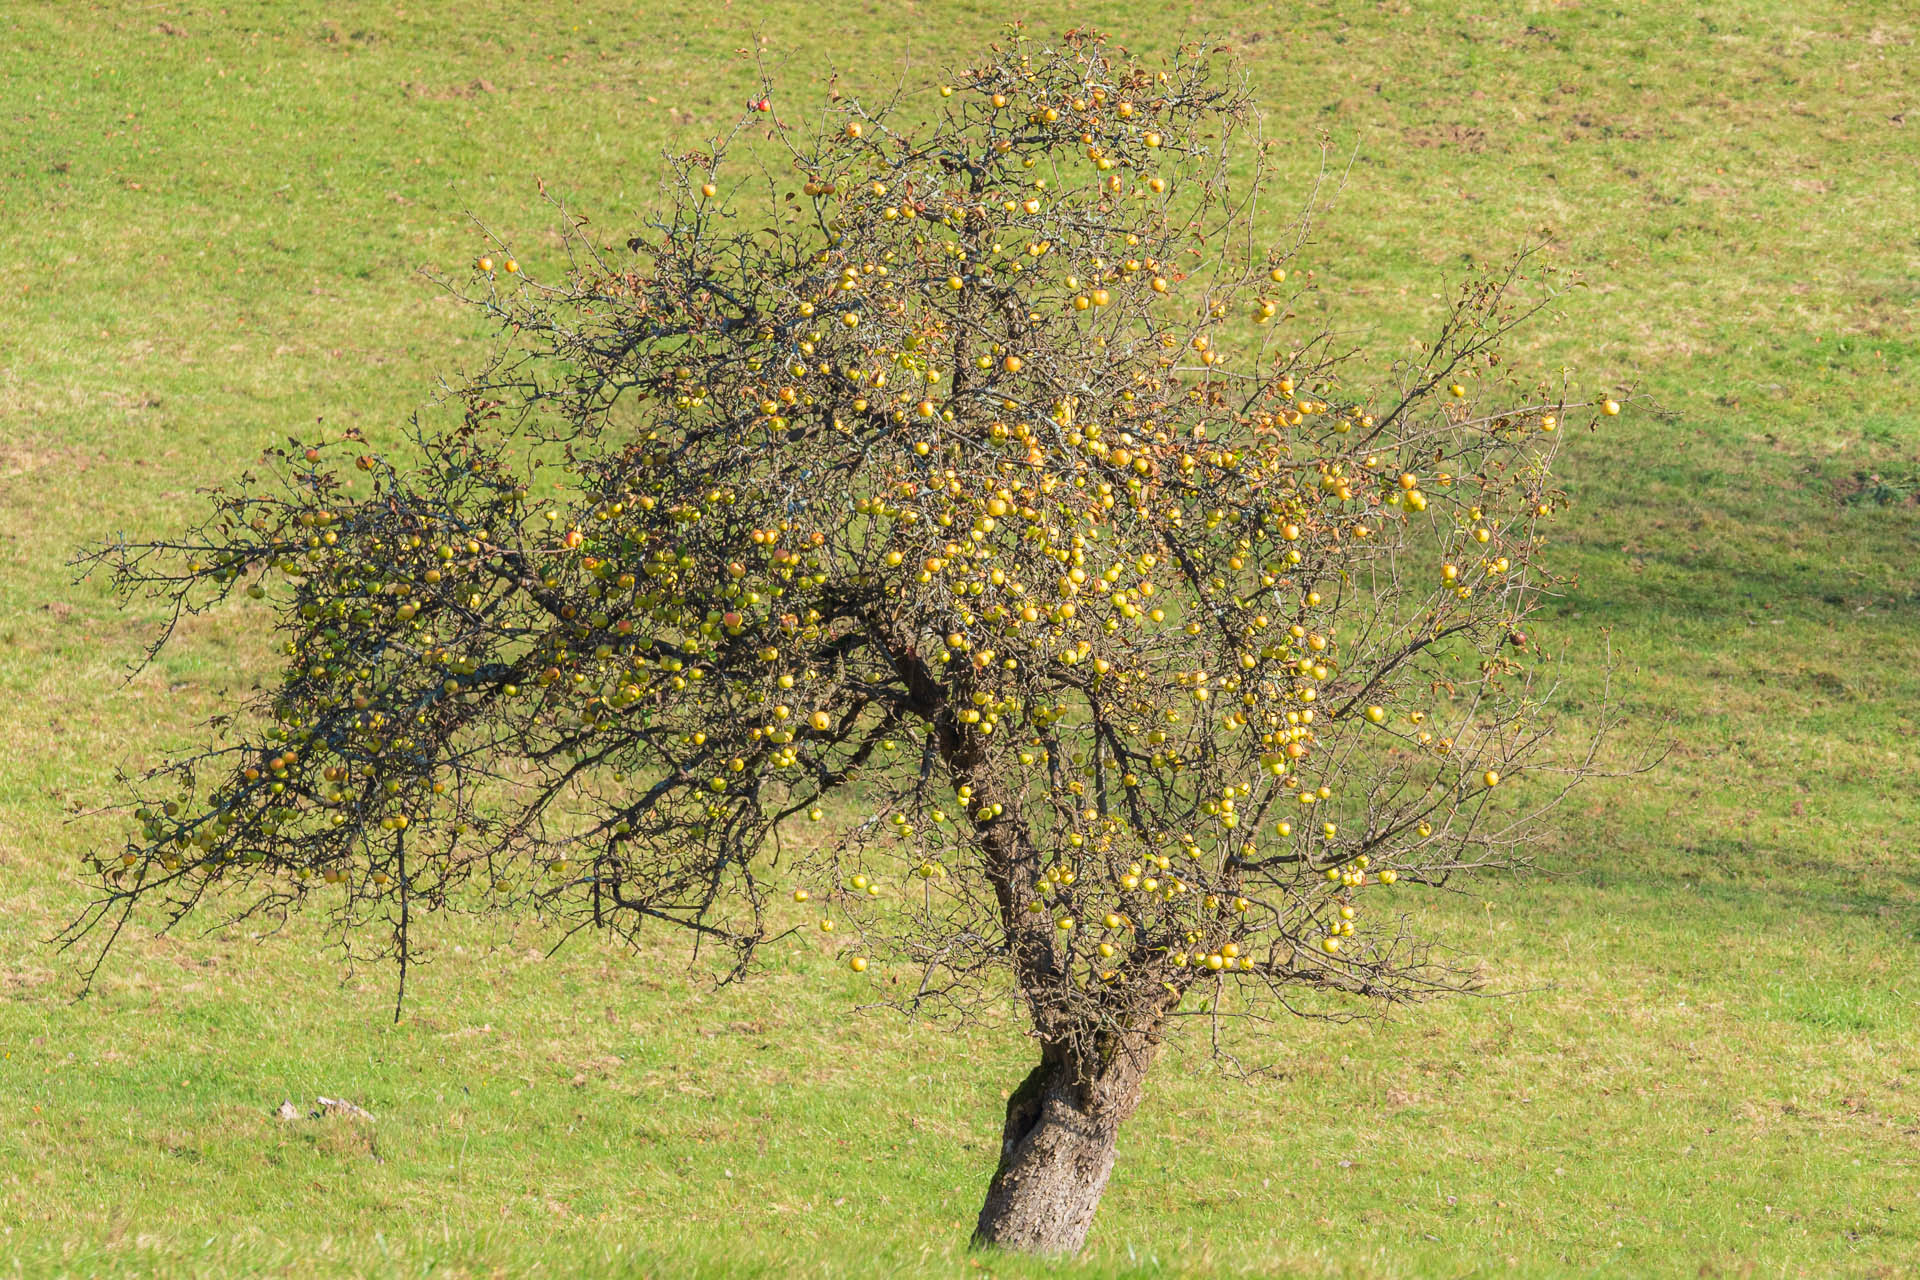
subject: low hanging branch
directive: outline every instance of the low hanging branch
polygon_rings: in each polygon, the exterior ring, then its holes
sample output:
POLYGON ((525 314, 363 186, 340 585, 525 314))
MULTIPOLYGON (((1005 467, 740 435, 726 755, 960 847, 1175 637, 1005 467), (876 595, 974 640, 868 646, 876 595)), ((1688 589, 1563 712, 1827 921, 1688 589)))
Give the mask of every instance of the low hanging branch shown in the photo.
POLYGON ((665 214, 612 246, 568 218, 568 266, 539 278, 499 249, 459 291, 510 334, 501 358, 459 393, 456 426, 417 430, 405 456, 356 455, 357 441, 294 443, 218 499, 209 522, 180 540, 107 546, 90 556, 126 592, 199 613, 243 589, 277 625, 287 664, 258 710, 138 783, 137 832, 66 939, 110 941, 137 906, 156 904, 169 925, 215 898, 248 914, 315 906, 404 963, 436 910, 534 908, 573 927, 681 926, 743 968, 771 931, 771 895, 792 895, 860 970, 906 971, 907 1005, 967 1011, 1012 981, 1030 1017, 1041 1063, 1009 1104, 1003 1152, 976 1239, 1036 1251, 1079 1247, 1156 1048, 1177 1018, 1258 1019, 1333 995, 1408 1002, 1468 987, 1396 909, 1399 894, 1519 860, 1531 818, 1595 766, 1590 749, 1521 807, 1505 799, 1549 746, 1547 667, 1527 619, 1561 585, 1542 560, 1559 495, 1549 471, 1571 403, 1504 374, 1498 340, 1554 296, 1534 258, 1467 283, 1431 345, 1366 388, 1327 334, 1299 329, 1301 222, 1270 243, 1256 208, 1276 179, 1245 88, 1202 48, 1153 71, 1076 34, 1048 47, 1018 38, 928 95, 875 108, 837 96, 811 128, 778 115, 765 88, 733 135, 673 160, 665 214), (822 820, 833 800, 837 835, 770 863, 765 849, 781 818, 822 820))

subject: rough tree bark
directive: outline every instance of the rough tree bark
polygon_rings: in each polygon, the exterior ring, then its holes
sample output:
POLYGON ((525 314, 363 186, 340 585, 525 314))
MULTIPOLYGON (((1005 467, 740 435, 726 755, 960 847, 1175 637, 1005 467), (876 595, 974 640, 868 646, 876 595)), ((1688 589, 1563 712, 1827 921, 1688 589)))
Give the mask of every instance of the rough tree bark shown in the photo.
POLYGON ((1044 1255, 1072 1254, 1081 1249, 1114 1164, 1119 1128, 1137 1107, 1158 1040, 1158 1023, 1126 1037, 1103 1036, 1076 1020, 1059 998, 1071 985, 1051 913, 1028 911, 1043 861, 1024 816, 1020 794, 1002 788, 990 765, 985 734, 967 728, 950 713, 946 695, 913 649, 880 623, 892 660, 936 731, 938 746, 957 791, 967 796, 984 857, 984 872, 995 891, 1013 965, 1043 1045, 1042 1060, 1009 1099, 1000 1161, 974 1231, 973 1245, 1044 1255))
POLYGON ((973 1245, 1040 1254, 1071 1254, 1081 1249, 1114 1165, 1119 1128, 1137 1107, 1153 1051, 1144 1045, 1086 1069, 1063 1053, 1045 1052, 1041 1062, 1009 1099, 1000 1162, 987 1193, 973 1237, 973 1245))

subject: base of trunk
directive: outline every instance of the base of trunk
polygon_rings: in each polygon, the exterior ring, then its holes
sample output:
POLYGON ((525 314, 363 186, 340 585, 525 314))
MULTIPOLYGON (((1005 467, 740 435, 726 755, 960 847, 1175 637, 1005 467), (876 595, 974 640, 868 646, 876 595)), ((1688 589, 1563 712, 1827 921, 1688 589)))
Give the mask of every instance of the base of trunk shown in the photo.
POLYGON ((1080 1079, 1067 1063, 1044 1060, 1009 1099, 1000 1163, 987 1194, 973 1238, 974 1245, 1038 1254, 1070 1254, 1081 1249, 1114 1165, 1119 1128, 1138 1103, 1145 1063, 1125 1062, 1089 1079, 1080 1079))

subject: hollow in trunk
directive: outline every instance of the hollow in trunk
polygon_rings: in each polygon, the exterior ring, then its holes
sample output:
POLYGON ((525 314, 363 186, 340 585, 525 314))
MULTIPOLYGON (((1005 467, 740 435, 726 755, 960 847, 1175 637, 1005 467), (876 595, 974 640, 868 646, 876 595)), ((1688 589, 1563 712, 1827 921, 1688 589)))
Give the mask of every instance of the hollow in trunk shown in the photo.
POLYGON ((973 1244, 1036 1254, 1071 1254, 1081 1249, 1113 1167, 1119 1128, 1138 1105, 1149 1054, 1123 1054, 1092 1072, 1077 1069, 1064 1055, 1048 1054, 1009 1099, 1000 1160, 973 1235, 973 1244))

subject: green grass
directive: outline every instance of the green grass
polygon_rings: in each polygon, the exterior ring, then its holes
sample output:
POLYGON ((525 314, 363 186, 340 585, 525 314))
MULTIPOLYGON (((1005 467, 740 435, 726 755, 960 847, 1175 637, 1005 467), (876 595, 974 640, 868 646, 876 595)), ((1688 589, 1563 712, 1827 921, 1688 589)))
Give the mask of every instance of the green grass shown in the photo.
POLYGON ((1025 1044, 1011 1019, 960 1032, 849 1012, 862 990, 810 945, 777 952, 753 983, 715 993, 689 974, 673 938, 633 956, 588 940, 545 960, 540 930, 448 927, 395 1027, 388 973, 346 969, 308 924, 275 937, 130 937, 90 1001, 46 939, 79 903, 78 856, 115 832, 73 813, 111 799, 113 769, 149 762, 266 669, 238 613, 205 617, 158 667, 122 682, 148 626, 63 567, 75 547, 117 532, 170 530, 263 446, 324 419, 393 443, 406 414, 486 350, 486 335, 416 272, 461 269, 481 244, 466 211, 497 227, 531 264, 555 244, 536 178, 611 230, 649 201, 658 153, 730 118, 752 80, 735 50, 761 38, 799 98, 833 64, 869 83, 969 53, 1010 10, 978 4, 816 5, 34 4, 0 11, 0 689, 9 710, 0 788, 0 1274, 785 1275, 1907 1275, 1920 1257, 1920 751, 1920 247, 1910 206, 1920 168, 1919 24, 1905 4, 1568 5, 1172 6, 1066 3, 1053 20, 1099 25, 1143 52, 1211 33, 1240 47, 1302 190, 1326 137, 1352 170, 1309 255, 1335 322, 1389 353, 1430 322, 1468 259, 1491 261, 1538 237, 1593 283, 1520 343, 1530 364, 1571 367, 1581 389, 1634 388, 1635 406, 1569 451, 1565 555, 1582 583, 1546 631, 1574 657, 1623 656, 1615 697, 1676 750, 1655 774, 1590 789, 1542 836, 1543 875, 1495 886, 1490 903, 1423 899, 1415 911, 1513 993, 1358 1026, 1283 1025, 1261 1046, 1280 1073, 1241 1084, 1190 1047, 1170 1055, 1133 1123, 1085 1260, 1065 1265, 970 1259, 963 1248, 1025 1044), (369 1106, 377 1124, 269 1119, 279 1100, 327 1093, 369 1106))

